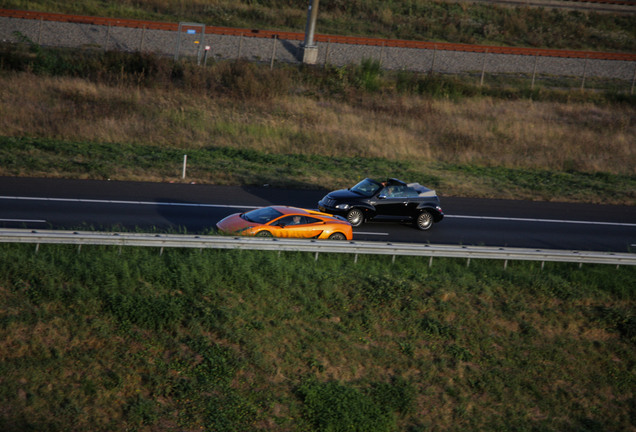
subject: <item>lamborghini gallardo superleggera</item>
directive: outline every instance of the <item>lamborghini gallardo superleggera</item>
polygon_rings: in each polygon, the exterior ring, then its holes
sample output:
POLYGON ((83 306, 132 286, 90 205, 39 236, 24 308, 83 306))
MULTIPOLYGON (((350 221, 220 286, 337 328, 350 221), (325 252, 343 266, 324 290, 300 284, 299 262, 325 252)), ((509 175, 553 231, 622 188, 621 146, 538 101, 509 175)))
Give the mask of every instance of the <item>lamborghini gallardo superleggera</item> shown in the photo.
POLYGON ((223 219, 216 224, 217 229, 220 233, 227 234, 263 237, 300 238, 309 239, 352 240, 352 226, 345 218, 307 209, 284 206, 271 206, 257 209, 244 213, 233 214, 223 219))

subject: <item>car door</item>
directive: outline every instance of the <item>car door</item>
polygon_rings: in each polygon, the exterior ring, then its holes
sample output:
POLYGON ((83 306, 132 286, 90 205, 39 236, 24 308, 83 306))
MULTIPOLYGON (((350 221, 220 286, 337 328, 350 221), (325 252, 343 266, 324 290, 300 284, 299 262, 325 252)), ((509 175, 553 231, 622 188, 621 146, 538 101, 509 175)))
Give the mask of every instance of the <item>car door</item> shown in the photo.
POLYGON ((418 192, 414 189, 410 187, 405 187, 404 195, 406 200, 405 208, 403 210, 405 216, 413 216, 418 213, 418 209, 419 205, 422 201, 422 197, 419 196, 418 192))
POLYGON ((275 230, 278 237, 289 238, 313 238, 319 236, 324 229, 324 223, 319 219, 308 216, 294 215, 290 215, 280 219, 276 222, 276 226, 280 229, 275 230))
POLYGON ((407 186, 395 185, 390 185, 381 190, 377 197, 375 206, 376 208, 376 214, 379 216, 403 216, 409 201, 404 190, 403 189, 407 186))

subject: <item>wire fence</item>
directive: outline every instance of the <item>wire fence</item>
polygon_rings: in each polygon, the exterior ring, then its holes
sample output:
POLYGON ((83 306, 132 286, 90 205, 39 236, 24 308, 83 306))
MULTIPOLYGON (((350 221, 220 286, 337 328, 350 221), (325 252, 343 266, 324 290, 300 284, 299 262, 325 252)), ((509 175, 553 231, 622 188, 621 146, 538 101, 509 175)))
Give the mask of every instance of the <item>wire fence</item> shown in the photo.
MULTIPOLYGON (((481 85, 496 80, 498 76, 511 76, 527 80, 528 86, 533 87, 539 82, 566 88, 609 88, 622 92, 634 93, 636 82, 636 53, 608 53, 486 46, 317 35, 316 40, 318 51, 316 63, 320 65, 346 66, 368 60, 378 61, 383 69, 434 73, 472 75, 481 85)), ((141 52, 149 52, 168 56, 192 58, 204 66, 210 61, 236 59, 268 63, 273 67, 275 62, 298 63, 302 61, 302 33, 211 27, 195 23, 164 23, 130 20, 119 20, 95 17, 78 17, 54 14, 0 10, 0 40, 14 42, 27 38, 40 45, 49 46, 141 52)))

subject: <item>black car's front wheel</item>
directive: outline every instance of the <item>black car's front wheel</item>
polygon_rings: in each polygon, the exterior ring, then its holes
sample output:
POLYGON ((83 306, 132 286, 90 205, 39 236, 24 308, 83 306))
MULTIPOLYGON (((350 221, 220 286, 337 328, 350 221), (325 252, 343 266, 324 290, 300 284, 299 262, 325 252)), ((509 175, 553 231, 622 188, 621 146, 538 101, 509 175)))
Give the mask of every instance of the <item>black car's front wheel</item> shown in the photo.
POLYGON ((364 221, 364 216, 361 210, 356 208, 352 208, 354 209, 349 210, 346 216, 346 217, 348 221, 353 227, 357 227, 361 225, 364 221))
POLYGON ((433 226, 434 220, 433 215, 428 211, 424 211, 418 215, 415 221, 415 224, 418 229, 423 230, 428 230, 433 226))

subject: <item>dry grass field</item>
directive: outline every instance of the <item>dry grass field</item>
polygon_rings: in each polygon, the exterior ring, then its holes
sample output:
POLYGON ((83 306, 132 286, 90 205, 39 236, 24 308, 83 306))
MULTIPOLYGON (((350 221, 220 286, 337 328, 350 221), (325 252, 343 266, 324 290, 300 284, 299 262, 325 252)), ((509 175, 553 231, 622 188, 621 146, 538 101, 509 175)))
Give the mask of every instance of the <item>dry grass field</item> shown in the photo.
MULTIPOLYGON (((443 167, 456 166, 493 167, 524 171, 573 172, 591 175, 602 173, 633 178, 636 172, 636 108, 629 104, 567 103, 526 99, 508 100, 486 96, 456 100, 411 94, 362 92, 356 97, 340 98, 307 96, 303 89, 281 91, 273 95, 239 98, 218 93, 202 93, 174 86, 153 87, 91 81, 84 78, 36 76, 27 72, 0 75, 0 134, 7 137, 49 138, 73 142, 94 142, 109 145, 116 152, 117 146, 127 144, 190 152, 210 148, 231 148, 284 157, 298 155, 343 158, 377 158, 398 163, 406 161, 421 166, 421 170, 439 178, 445 194, 545 199, 550 197, 533 197, 473 179, 469 180, 443 167)), ((109 178, 121 180, 165 180, 162 174, 111 160, 109 178)), ((4 163, 0 168, 0 175, 78 176, 45 163, 40 168, 26 165, 21 172, 14 164, 4 163)), ((193 170, 189 180, 200 182, 231 183, 237 181, 225 172, 208 170, 203 166, 193 170)), ((302 178, 302 182, 337 187, 343 182, 337 171, 316 174, 323 179, 302 178)), ((630 203, 633 195, 619 199, 618 203, 630 203)), ((82 176, 100 178, 101 174, 88 172, 82 176)), ((76 156, 84 160, 102 155, 76 156)), ((604 197, 605 202, 614 202, 611 197, 604 197)), ((271 79, 289 80, 286 76, 271 79)))

